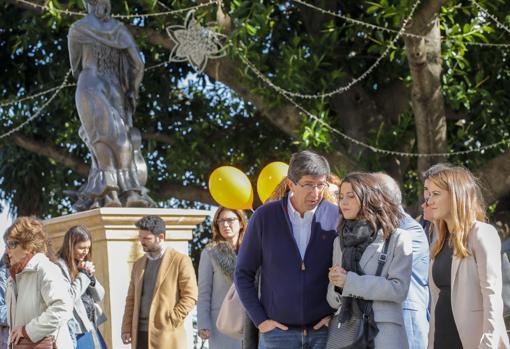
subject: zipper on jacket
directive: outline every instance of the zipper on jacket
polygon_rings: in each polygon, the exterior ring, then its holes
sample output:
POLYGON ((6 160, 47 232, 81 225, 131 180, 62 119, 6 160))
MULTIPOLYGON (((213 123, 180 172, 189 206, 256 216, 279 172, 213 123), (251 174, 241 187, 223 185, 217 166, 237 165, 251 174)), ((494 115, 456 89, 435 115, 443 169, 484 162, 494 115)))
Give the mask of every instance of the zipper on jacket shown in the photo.
POLYGON ((301 266, 301 271, 305 271, 306 270, 305 266, 304 261, 302 261, 301 266))

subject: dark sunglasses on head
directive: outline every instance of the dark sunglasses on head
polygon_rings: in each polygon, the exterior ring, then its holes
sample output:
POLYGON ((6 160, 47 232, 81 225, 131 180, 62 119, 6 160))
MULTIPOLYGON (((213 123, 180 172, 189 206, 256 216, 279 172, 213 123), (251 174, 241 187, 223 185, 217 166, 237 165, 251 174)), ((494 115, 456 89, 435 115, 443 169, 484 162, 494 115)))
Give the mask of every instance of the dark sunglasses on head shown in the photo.
POLYGON ((19 245, 19 241, 15 240, 8 240, 7 242, 6 240, 6 245, 8 249, 14 249, 19 245))

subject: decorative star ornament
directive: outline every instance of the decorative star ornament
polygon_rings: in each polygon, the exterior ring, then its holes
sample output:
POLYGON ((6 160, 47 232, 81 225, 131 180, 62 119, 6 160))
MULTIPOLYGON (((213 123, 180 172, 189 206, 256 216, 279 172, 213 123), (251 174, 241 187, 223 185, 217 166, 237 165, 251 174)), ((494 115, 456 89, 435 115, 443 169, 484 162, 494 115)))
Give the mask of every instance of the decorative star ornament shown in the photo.
POLYGON ((167 27, 166 30, 168 35, 175 45, 170 54, 169 62, 182 62, 189 61, 199 72, 203 72, 209 59, 216 59, 225 56, 225 48, 222 43, 226 40, 226 36, 220 33, 215 32, 212 28, 213 23, 209 23, 207 27, 203 27, 195 20, 194 11, 189 11, 185 20, 185 25, 175 25, 167 27))

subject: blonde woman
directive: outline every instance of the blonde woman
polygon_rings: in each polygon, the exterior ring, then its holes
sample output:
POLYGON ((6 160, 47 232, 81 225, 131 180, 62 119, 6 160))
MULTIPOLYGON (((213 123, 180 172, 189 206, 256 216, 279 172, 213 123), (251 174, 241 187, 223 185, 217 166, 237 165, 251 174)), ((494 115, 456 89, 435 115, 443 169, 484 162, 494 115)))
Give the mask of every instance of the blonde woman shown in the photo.
POLYGON ((424 194, 430 210, 431 220, 435 221, 436 237, 431 249, 432 261, 429 272, 429 280, 432 299, 429 339, 429 348, 443 349, 469 348, 510 348, 503 318, 501 259, 501 243, 496 229, 491 225, 484 223, 486 219, 483 201, 476 179, 467 169, 460 167, 445 167, 431 173, 425 177, 424 194))
POLYGON ((202 252, 199 267, 198 281, 199 291, 197 309, 199 336, 204 340, 209 340, 209 349, 241 349, 242 345, 241 340, 235 339, 220 333, 216 327, 216 322, 220 308, 227 293, 232 284, 236 261, 236 256, 243 238, 247 224, 244 212, 240 210, 235 210, 219 207, 214 216, 212 223, 212 240, 202 252))

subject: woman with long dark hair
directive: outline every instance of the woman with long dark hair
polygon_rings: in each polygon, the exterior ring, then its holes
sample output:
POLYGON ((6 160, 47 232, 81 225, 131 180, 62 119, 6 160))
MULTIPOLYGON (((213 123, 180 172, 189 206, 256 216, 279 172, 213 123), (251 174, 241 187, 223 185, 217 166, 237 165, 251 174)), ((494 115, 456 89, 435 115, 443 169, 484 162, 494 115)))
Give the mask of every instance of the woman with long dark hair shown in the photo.
POLYGON ((209 349, 241 349, 242 345, 241 340, 235 339, 220 333, 216 327, 216 322, 220 308, 227 293, 232 284, 236 261, 236 256, 243 238, 247 223, 244 212, 240 210, 235 210, 219 207, 214 216, 212 223, 212 240, 202 252, 199 267, 198 281, 199 291, 197 309, 199 336, 204 340, 209 339, 209 349))
POLYGON ((510 348, 509 341, 503 318, 501 251, 501 243, 498 233, 492 225, 485 223, 486 219, 485 209, 479 185, 471 172, 462 167, 443 166, 437 170, 426 173, 425 178, 424 193, 432 221, 434 221, 436 238, 431 249, 432 262, 429 271, 429 280, 431 295, 431 316, 429 338, 429 348, 443 349, 468 348, 510 348))
POLYGON ((343 217, 338 229, 339 236, 334 240, 333 265, 329 273, 330 282, 327 296, 330 306, 339 311, 338 315, 341 323, 345 322, 361 312, 369 318, 368 339, 377 349, 409 348, 403 319, 402 304, 406 297, 410 284, 412 264, 412 247, 410 235, 398 228, 402 215, 398 206, 381 190, 375 177, 367 173, 351 173, 344 178, 340 184, 339 205, 343 217), (379 276, 376 275, 381 261, 383 266, 379 276))
POLYGON ((63 273, 74 302, 73 315, 76 337, 77 349, 102 349, 107 347, 97 327, 97 326, 106 320, 99 304, 103 299, 105 292, 103 287, 95 277, 95 267, 91 260, 92 246, 91 236, 88 230, 84 226, 78 225, 70 228, 65 234, 62 247, 58 254, 59 258, 58 263, 63 273))

